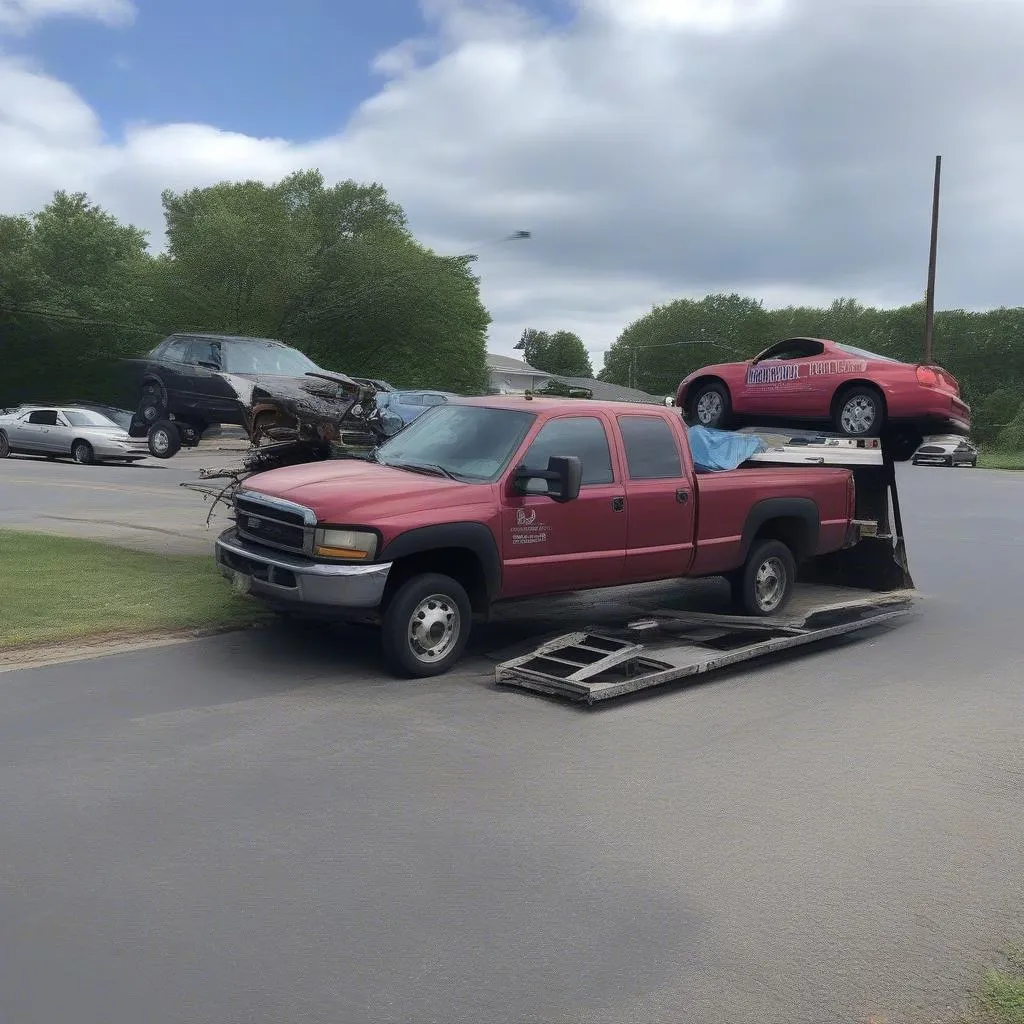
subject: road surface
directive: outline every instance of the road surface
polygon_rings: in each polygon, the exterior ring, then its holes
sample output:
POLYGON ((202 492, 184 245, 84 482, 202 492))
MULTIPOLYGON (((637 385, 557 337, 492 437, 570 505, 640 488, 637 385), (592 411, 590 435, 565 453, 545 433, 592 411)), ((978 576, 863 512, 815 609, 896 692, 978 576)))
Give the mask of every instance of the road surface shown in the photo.
POLYGON ((1024 477, 972 471, 904 469, 902 490, 913 570, 928 598, 918 618, 876 636, 589 711, 490 686, 482 653, 532 632, 581 623, 593 613, 569 602, 533 608, 480 637, 464 671, 414 684, 383 676, 374 648, 359 631, 268 631, 0 676, 0 993, 4 1019, 21 1024, 179 1024, 183 1021, 418 1022, 793 1024, 931 1020, 957 999, 997 948, 1024 935, 1024 634, 1019 603, 1024 564, 1024 477))

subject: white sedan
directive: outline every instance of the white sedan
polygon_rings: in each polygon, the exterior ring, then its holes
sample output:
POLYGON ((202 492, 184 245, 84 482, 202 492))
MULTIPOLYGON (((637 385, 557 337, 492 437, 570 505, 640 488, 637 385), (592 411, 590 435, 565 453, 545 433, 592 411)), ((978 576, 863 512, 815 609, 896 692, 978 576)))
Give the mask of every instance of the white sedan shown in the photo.
POLYGON ((22 406, 0 416, 0 460, 11 454, 37 455, 50 458, 69 457, 82 465, 105 461, 133 462, 148 457, 146 440, 131 438, 125 429, 101 413, 86 408, 47 406, 22 406))

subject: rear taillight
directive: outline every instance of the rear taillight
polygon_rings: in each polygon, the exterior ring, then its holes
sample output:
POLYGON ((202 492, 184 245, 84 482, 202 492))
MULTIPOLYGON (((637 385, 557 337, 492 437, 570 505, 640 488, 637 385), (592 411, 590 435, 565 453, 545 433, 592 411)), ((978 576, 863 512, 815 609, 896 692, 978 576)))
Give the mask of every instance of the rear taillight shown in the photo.
POLYGON ((921 386, 954 394, 959 396, 959 387, 957 381, 949 374, 938 367, 920 365, 915 368, 918 382, 921 386))

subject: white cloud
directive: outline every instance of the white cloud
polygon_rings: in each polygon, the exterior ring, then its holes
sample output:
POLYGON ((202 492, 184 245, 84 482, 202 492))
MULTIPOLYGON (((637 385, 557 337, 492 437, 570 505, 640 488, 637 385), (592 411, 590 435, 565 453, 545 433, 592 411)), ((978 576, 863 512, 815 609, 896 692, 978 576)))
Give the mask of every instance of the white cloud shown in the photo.
POLYGON ((130 23, 134 19, 135 8, 131 0, 0 0, 0 30, 23 32, 38 22, 57 17, 72 17, 98 21, 111 26, 118 26, 130 23))
POLYGON ((1021 303, 1024 143, 1016 129, 1024 81, 1015 41, 1024 35, 1023 0, 953 0, 904 6, 861 0, 629 0, 577 0, 577 20, 557 29, 507 3, 485 6, 453 0, 429 0, 430 37, 400 45, 375 63, 386 80, 338 135, 307 144, 228 133, 208 125, 130 125, 119 140, 105 138, 90 107, 67 86, 26 64, 0 58, 0 205, 9 212, 39 207, 56 188, 83 189, 114 212, 161 235, 160 192, 248 176, 273 181, 298 168, 320 167, 328 179, 380 180, 406 209, 415 232, 443 252, 461 252, 520 228, 532 230, 533 240, 480 248, 484 298, 494 317, 492 347, 508 353, 524 326, 576 329, 598 354, 628 321, 669 298, 726 289, 764 296, 770 303, 820 302, 841 294, 888 303, 917 301, 923 292, 933 156, 945 154, 937 301, 941 307, 1021 303))

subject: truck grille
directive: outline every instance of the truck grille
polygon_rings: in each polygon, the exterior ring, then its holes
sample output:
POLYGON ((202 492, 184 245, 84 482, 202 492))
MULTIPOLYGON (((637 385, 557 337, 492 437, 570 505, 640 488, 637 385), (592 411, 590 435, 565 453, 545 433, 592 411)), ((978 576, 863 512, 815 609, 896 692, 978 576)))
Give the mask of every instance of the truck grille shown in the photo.
POLYGON ((256 543, 295 553, 308 554, 312 551, 315 516, 309 509, 291 503, 262 498, 249 492, 242 496, 236 496, 234 503, 236 518, 236 525, 239 535, 256 543))

